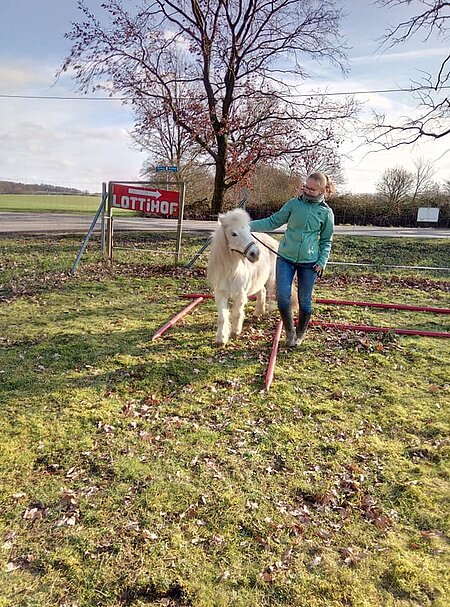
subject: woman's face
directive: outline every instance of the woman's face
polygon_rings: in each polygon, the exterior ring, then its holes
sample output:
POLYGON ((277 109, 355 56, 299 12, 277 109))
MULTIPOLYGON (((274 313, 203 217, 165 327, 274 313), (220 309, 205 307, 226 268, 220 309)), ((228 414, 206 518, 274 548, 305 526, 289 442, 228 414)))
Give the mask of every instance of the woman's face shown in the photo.
POLYGON ((303 190, 306 195, 310 197, 316 197, 322 195, 324 192, 324 188, 320 186, 319 182, 314 179, 310 178, 309 177, 303 187, 303 190))

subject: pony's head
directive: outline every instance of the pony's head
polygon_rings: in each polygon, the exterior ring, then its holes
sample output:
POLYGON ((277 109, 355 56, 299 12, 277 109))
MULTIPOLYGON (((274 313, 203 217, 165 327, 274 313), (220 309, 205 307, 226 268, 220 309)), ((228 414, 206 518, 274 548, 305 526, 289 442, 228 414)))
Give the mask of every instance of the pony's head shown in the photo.
POLYGON ((219 216, 219 221, 223 230, 230 251, 239 253, 253 263, 259 260, 260 255, 260 251, 250 232, 249 224, 250 218, 247 212, 242 209, 235 209, 219 216))

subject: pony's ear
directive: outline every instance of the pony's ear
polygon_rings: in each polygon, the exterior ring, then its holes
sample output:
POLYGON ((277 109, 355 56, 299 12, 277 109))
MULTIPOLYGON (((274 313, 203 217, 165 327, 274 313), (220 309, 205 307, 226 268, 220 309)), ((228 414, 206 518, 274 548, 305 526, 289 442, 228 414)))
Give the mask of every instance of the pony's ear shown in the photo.
POLYGON ((225 214, 219 214, 218 217, 218 223, 222 224, 223 223, 222 221, 225 216, 225 214))

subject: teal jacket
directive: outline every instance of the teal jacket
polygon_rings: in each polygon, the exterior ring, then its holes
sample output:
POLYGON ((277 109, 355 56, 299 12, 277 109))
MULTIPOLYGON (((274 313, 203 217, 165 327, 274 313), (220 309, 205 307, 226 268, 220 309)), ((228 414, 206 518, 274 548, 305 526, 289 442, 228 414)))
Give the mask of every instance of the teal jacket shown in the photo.
POLYGON ((254 232, 264 232, 274 230, 287 223, 287 227, 279 246, 279 254, 290 261, 297 263, 318 263, 324 268, 327 263, 330 254, 334 229, 334 215, 332 210, 324 201, 314 202, 307 201, 302 197, 292 198, 286 202, 280 210, 264 219, 250 221, 250 229, 254 232))

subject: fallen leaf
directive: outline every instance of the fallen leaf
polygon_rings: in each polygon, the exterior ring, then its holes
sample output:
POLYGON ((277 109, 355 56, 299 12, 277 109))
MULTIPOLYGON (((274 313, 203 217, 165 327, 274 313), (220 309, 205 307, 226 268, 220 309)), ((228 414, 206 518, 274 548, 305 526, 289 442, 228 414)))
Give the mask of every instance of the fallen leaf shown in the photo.
POLYGON ((13 493, 12 498, 16 501, 17 501, 25 497, 26 497, 27 494, 23 492, 19 492, 14 494, 13 493))
POLYGON ((62 489, 61 492, 60 501, 63 506, 76 506, 77 504, 76 497, 77 499, 77 494, 73 490, 67 489, 62 489))
POLYGON ((11 530, 7 532, 4 536, 4 541, 1 547, 5 550, 10 550, 13 546, 16 535, 16 532, 15 532, 11 530))
POLYGON ((23 520, 28 520, 33 522, 41 520, 45 511, 45 508, 38 506, 31 506, 26 509, 23 515, 23 520))
POLYGON ((319 555, 317 555, 307 566, 308 569, 310 570, 318 566, 322 561, 323 557, 319 555))
POLYGON ((141 533, 142 537, 146 540, 150 540, 154 541, 158 539, 159 536, 156 533, 152 532, 147 529, 143 529, 141 533))
POLYGON ((68 526, 75 526, 79 517, 79 512, 77 511, 75 512, 71 512, 67 514, 61 519, 56 523, 57 527, 61 527, 65 525, 68 526))

